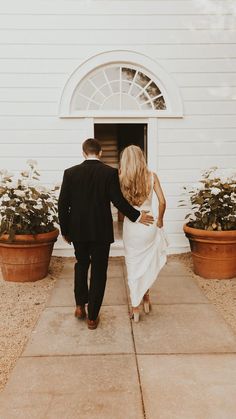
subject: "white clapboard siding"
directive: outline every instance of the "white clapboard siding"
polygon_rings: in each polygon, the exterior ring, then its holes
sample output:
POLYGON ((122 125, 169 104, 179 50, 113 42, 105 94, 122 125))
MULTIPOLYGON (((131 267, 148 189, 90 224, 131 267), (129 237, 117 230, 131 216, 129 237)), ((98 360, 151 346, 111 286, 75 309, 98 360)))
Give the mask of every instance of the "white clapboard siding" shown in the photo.
POLYGON ((0 73, 0 87, 26 87, 24 88, 33 87, 39 87, 37 88, 44 87, 42 88, 49 87, 62 87, 65 83, 67 78, 65 73, 59 74, 39 73, 35 74, 36 73, 26 73, 12 74, 0 73))
POLYGON ((3 115, 14 115, 31 116, 35 115, 36 116, 46 115, 57 116, 58 112, 58 103, 56 102, 51 103, 45 102, 39 103, 33 102, 35 103, 9 102, 1 102, 0 100, 0 114, 3 115))
POLYGON ((165 129, 159 129, 159 142, 170 143, 186 142, 189 143, 199 142, 220 141, 235 141, 235 128, 223 127, 225 128, 203 128, 200 126, 196 126, 195 128, 191 128, 183 129, 185 128, 165 129))
MULTIPOLYGON (((167 201, 165 224, 172 250, 188 249, 188 243, 182 231, 182 227, 187 210, 178 206, 184 185, 197 182, 205 169, 217 165, 222 168, 235 167, 236 155, 236 74, 236 32, 234 10, 236 1, 226 0, 209 1, 173 0, 67 1, 42 1, 38 2, 10 0, 1 4, 0 17, 0 168, 6 168, 16 173, 24 168, 27 159, 37 159, 42 182, 49 185, 62 180, 64 169, 83 161, 81 144, 91 133, 92 120, 87 123, 84 119, 59 119, 58 106, 63 88, 70 75, 86 60, 105 51, 120 50, 132 50, 146 55, 159 63, 163 69, 171 74, 180 90, 184 111, 184 118, 158 119, 157 143, 156 148, 158 155, 156 171, 160 179, 167 201)), ((114 160, 114 153, 109 149, 111 155, 106 157, 114 160)))
POLYGON ((81 64, 83 60, 76 59, 60 60, 62 59, 56 60, 58 59, 51 60, 50 58, 37 60, 28 58, 29 59, 17 59, 1 59, 0 64, 0 73, 16 74, 16 68, 18 73, 50 73, 57 74, 58 72, 63 73, 71 73, 81 64))
POLYGON ((50 130, 39 128, 41 129, 27 130, 0 130, 1 143, 16 144, 24 144, 24 149, 28 149, 28 145, 33 143, 34 144, 63 144, 64 148, 66 147, 68 143, 72 144, 80 144, 87 138, 87 134, 82 127, 78 130, 72 130, 62 129, 64 130, 56 129, 50 130))
POLYGON ((36 88, 38 87, 32 88, 10 87, 0 88, 0 102, 8 101, 21 102, 33 102, 38 103, 45 102, 43 103, 50 102, 59 102, 61 94, 61 88, 51 87, 44 88, 36 88))
POLYGON ((191 115, 195 115, 193 114, 200 115, 235 115, 236 111, 236 101, 213 102, 211 101, 207 102, 195 101, 187 101, 189 102, 185 102, 185 110, 186 114, 191 115))
POLYGON ((195 155, 212 156, 212 154, 217 155, 223 155, 227 156, 227 155, 231 156, 232 155, 236 156, 236 141, 227 142, 225 141, 217 141, 214 140, 211 142, 188 143, 184 142, 183 143, 179 142, 174 144, 172 143, 160 143, 158 148, 158 152, 160 156, 190 156, 195 155))
MULTIPOLYGON (((74 29, 65 31, 55 30, 35 30, 31 31, 30 38, 28 30, 1 30, 1 34, 0 43, 19 44, 41 44, 67 45, 92 44, 96 41, 97 44, 102 44, 107 42, 107 31, 102 28, 98 30, 84 29, 83 31, 74 29)), ((215 31, 203 30, 196 32, 193 30, 186 29, 172 30, 164 30, 154 29, 146 31, 141 31, 139 29, 135 30, 129 31, 129 43, 144 44, 180 44, 209 44, 217 42, 220 38, 221 44, 235 44, 235 30, 226 31, 222 30, 213 30, 215 31)), ((113 43, 116 44, 127 42, 127 32, 118 30, 112 30, 113 43)))
POLYGON ((235 167, 235 163, 236 157, 235 155, 228 156, 228 155, 224 156, 212 155, 213 156, 198 155, 196 156, 182 156, 181 159, 177 156, 173 157, 174 156, 167 156, 169 157, 163 156, 159 157, 159 169, 163 169, 168 166, 176 169, 184 167, 189 169, 193 168, 195 169, 199 168, 203 169, 215 166, 224 167, 224 168, 231 167, 235 167))
POLYGON ((134 19, 132 15, 127 15, 123 14, 121 19, 117 19, 117 15, 105 15, 91 14, 87 20, 82 13, 78 15, 68 14, 59 15, 57 14, 45 14, 5 15, 0 16, 0 28, 5 29, 40 30, 70 30, 74 29, 81 30, 94 30, 103 29, 118 30, 116 29, 132 31, 137 29, 141 30, 164 29, 162 30, 187 29, 193 30, 202 29, 214 30, 225 29, 235 29, 235 24, 234 17, 230 15, 221 15, 207 16, 191 14, 186 20, 186 15, 161 15, 152 13, 147 16, 143 15, 136 15, 134 19))
POLYGON ((133 43, 128 42, 129 38, 127 33, 127 41, 123 43, 113 43, 111 37, 110 41, 103 44, 96 44, 96 38, 93 45, 84 45, 82 41, 79 45, 35 45, 33 48, 32 45, 0 45, 0 55, 3 59, 14 57, 14 58, 37 59, 60 59, 64 60, 71 59, 85 60, 94 55, 113 49, 124 49, 133 50, 147 55, 158 61, 162 59, 167 59, 170 57, 177 59, 215 58, 235 58, 235 44, 203 44, 195 45, 191 44, 179 45, 158 45, 158 42, 154 45, 147 44, 133 43))
POLYGON ((74 14, 85 15, 89 14, 102 15, 109 15, 126 14, 130 15, 137 14, 144 15, 148 13, 162 15, 160 14, 183 15, 181 14, 194 15, 217 14, 219 13, 226 14, 233 11, 233 1, 229 0, 218 0, 216 8, 212 3, 207 2, 204 8, 202 2, 197 2, 193 0, 185 1, 187 0, 168 0, 158 1, 152 0, 136 1, 132 0, 116 1, 105 0, 107 1, 86 2, 86 9, 84 1, 67 1, 57 0, 55 11, 55 2, 43 1, 36 3, 29 0, 24 0, 19 3, 15 1, 4 2, 1 6, 2 13, 12 13, 12 7, 14 4, 14 12, 19 15, 24 14, 35 14, 39 13, 48 14, 60 14, 64 15, 69 14, 76 15, 74 14))
MULTIPOLYGON (((72 144, 68 141, 65 148, 65 144, 39 144, 32 141, 32 143, 27 145, 27 147, 24 147, 24 143, 18 144, 14 144, 14 150, 14 154, 20 158, 35 156, 39 158, 43 157, 47 158, 49 156, 55 155, 59 158, 67 157, 70 158, 74 156, 81 158, 82 154, 81 144, 72 144)), ((7 144, 1 143, 1 157, 8 157, 12 156, 13 152, 12 148, 13 146, 12 144, 7 144)))
MULTIPOLYGON (((203 87, 181 87, 181 94, 184 101, 207 101, 212 100, 210 101, 216 100, 216 101, 220 100, 222 102, 226 100, 232 100, 236 101, 236 87, 229 85, 223 85, 225 86, 203 87)), ((222 105, 223 107, 223 102, 222 105)))

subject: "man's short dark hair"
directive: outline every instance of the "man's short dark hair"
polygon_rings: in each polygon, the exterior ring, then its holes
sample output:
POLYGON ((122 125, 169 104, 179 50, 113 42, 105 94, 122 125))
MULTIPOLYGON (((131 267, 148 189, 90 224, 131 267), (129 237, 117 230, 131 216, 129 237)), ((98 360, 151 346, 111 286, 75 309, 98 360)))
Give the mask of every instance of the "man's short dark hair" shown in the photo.
POLYGON ((99 154, 101 150, 101 146, 98 140, 93 138, 88 138, 90 139, 85 140, 82 146, 83 150, 83 152, 87 155, 91 154, 94 155, 99 155, 99 154))

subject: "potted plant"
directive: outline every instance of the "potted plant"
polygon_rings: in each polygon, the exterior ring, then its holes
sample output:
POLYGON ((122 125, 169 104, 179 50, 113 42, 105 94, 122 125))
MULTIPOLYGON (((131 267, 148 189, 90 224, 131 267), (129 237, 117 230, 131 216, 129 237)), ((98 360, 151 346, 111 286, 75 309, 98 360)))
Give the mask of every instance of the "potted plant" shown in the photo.
POLYGON ((4 170, 0 172, 0 259, 3 278, 8 281, 15 281, 19 282, 34 281, 44 278, 47 274, 54 243, 57 239, 59 232, 55 225, 58 221, 57 216, 57 202, 56 191, 60 187, 55 187, 52 189, 47 189, 40 184, 39 179, 40 175, 37 170, 37 162, 33 160, 28 160, 28 169, 22 172, 19 177, 15 182, 13 175, 4 170))
POLYGON ((202 277, 212 279, 228 279, 236 276, 236 174, 231 171, 220 171, 217 167, 213 167, 204 173, 199 183, 190 188, 184 188, 188 195, 188 201, 180 200, 185 203, 180 205, 189 205, 190 199, 191 212, 185 216, 187 222, 184 226, 184 231, 186 236, 189 240, 193 259, 194 272, 202 277))

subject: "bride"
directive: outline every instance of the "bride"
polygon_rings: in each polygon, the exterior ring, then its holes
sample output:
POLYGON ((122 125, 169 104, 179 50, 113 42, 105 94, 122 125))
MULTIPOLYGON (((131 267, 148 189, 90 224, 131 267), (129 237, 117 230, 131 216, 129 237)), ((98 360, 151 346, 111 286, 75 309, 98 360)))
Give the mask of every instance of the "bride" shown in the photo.
POLYGON ((128 278, 128 282, 132 307, 132 317, 136 323, 139 321, 139 305, 143 301, 144 312, 149 313, 150 308, 149 289, 156 279, 159 272, 166 262, 166 242, 162 228, 163 226, 163 219, 166 206, 165 198, 160 183, 156 174, 149 171, 142 151, 138 146, 131 145, 123 150, 120 162, 120 170, 119 174, 122 193, 131 205, 140 210, 144 210, 152 213, 152 197, 154 191, 158 199, 159 205, 158 212, 158 216, 153 224, 147 227, 139 223, 132 223, 126 216, 124 220, 123 231, 123 238, 128 278))

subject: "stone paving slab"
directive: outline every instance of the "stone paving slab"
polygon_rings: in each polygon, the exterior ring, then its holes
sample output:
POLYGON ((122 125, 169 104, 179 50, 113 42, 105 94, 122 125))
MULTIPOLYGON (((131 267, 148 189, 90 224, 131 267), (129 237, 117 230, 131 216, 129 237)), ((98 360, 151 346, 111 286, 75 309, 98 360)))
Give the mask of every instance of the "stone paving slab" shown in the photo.
MULTIPOLYGON (((69 278, 61 277, 57 282, 51 295, 47 303, 48 307, 64 306, 70 307, 68 306, 75 307, 74 290, 74 280, 72 276, 69 278)), ((120 276, 116 277, 113 276, 108 278, 103 302, 103 306, 110 305, 127 305, 127 296, 124 282, 124 278, 120 276)))
POLYGON ((79 320, 74 317, 74 309, 70 307, 56 307, 48 308, 43 312, 35 329, 32 333, 31 337, 25 350, 22 356, 57 355, 99 354, 126 353, 133 353, 134 349, 133 344, 128 310, 126 306, 109 306, 102 307, 99 326, 96 330, 88 330, 86 320, 79 320))
POLYGON ((186 276, 190 275, 190 272, 188 268, 184 266, 181 262, 177 261, 168 261, 161 271, 160 272, 159 277, 166 276, 186 276))
POLYGON ((138 361, 146 415, 146 419, 235 419, 236 415, 236 355, 225 355, 170 355, 166 356, 150 355, 138 355, 138 361))
POLYGON ((190 276, 179 276, 161 275, 155 282, 151 288, 150 293, 150 297, 152 302, 156 304, 165 304, 188 303, 209 303, 209 301, 194 281, 190 276))
POLYGON ((18 363, 4 392, 0 396, 0 418, 5 419, 117 419, 143 419, 141 399, 137 372, 134 355, 116 355, 104 356, 97 356, 52 357, 34 358, 21 358, 18 363), (25 378, 22 384, 22 377, 25 378))
POLYGON ((236 352, 236 337, 232 330, 211 304, 197 304, 193 305, 183 304, 177 304, 175 305, 153 305, 151 313, 148 315, 143 314, 140 322, 133 325, 133 330, 136 348, 137 353, 153 353, 157 354, 166 353, 207 353, 230 352, 236 352))

